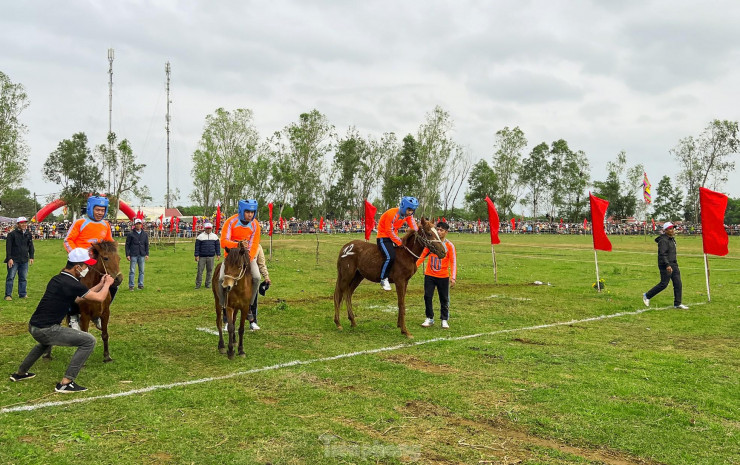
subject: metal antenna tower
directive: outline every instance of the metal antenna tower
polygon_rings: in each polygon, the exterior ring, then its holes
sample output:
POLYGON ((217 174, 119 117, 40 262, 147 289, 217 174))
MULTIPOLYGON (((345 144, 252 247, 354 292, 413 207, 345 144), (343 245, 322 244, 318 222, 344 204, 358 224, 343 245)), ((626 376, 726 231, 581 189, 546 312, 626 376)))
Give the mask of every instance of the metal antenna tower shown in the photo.
POLYGON ((169 61, 165 64, 166 78, 166 100, 167 110, 166 117, 167 149, 167 182, 166 205, 167 209, 171 208, 170 203, 170 129, 170 68, 171 70, 169 61))
MULTIPOLYGON (((109 154, 112 150, 112 142, 111 138, 112 130, 112 107, 113 85, 113 69, 114 53, 114 49, 110 48, 108 49, 109 71, 109 119, 108 144, 109 154)), ((111 168, 112 167, 108 166, 108 187, 107 191, 110 192, 111 190, 111 168)))

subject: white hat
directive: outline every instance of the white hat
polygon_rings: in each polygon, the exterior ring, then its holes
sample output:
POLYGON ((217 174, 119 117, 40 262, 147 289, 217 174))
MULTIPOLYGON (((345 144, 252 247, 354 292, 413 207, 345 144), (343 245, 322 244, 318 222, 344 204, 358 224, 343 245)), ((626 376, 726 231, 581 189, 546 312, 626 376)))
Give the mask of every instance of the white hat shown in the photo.
POLYGON ((17 218, 16 223, 23 223, 28 222, 28 219, 25 217, 22 216, 17 218))
POLYGON ((136 218, 134 221, 134 224, 138 224, 142 223, 143 224, 142 220, 140 218, 136 218))
POLYGON ((204 225, 204 229, 207 228, 213 228, 213 226, 210 222, 206 222, 204 225))
POLYGON ((84 263, 88 265, 96 265, 97 260, 91 258, 88 249, 82 248, 76 248, 69 252, 68 256, 68 260, 73 263, 84 263))
POLYGON ((668 221, 663 224, 662 228, 664 231, 669 229, 675 227, 675 226, 672 222, 668 221))

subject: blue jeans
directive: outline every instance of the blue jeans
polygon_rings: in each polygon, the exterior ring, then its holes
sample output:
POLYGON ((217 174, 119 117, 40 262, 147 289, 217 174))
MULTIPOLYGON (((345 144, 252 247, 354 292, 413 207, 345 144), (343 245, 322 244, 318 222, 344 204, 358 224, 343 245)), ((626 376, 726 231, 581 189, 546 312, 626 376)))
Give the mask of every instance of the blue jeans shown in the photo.
POLYGON ((138 264, 139 275, 138 273, 138 287, 143 288, 144 284, 145 264, 145 256, 140 256, 136 257, 131 255, 130 260, 129 281, 129 288, 134 288, 134 283, 135 269, 138 264))
POLYGON ((26 296, 27 292, 27 278, 29 262, 21 263, 14 262, 13 266, 7 269, 7 274, 5 292, 5 296, 11 296, 12 294, 15 276, 18 275, 18 295, 22 298, 26 296))

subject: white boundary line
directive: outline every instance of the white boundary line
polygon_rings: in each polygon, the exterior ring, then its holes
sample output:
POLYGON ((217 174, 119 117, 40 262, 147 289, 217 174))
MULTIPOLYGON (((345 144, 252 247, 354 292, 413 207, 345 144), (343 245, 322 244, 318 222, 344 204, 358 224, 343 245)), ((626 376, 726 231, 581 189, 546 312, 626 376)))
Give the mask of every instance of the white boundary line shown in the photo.
MULTIPOLYGON (((634 311, 603 315, 589 318, 509 329, 452 337, 441 337, 373 349, 341 354, 333 356, 303 360, 298 360, 241 371, 225 375, 159 385, 154 385, 144 388, 103 395, 75 399, 64 401, 47 402, 36 404, 2 408, 0 414, 24 411, 32 411, 50 407, 61 406, 79 403, 84 403, 96 400, 123 397, 160 390, 205 383, 213 381, 224 380, 244 375, 285 368, 336 360, 358 356, 391 351, 437 342, 448 341, 457 341, 487 336, 523 331, 535 330, 622 317, 636 315, 651 311, 670 309, 674 306, 664 307, 646 308, 634 311)), ((690 305, 703 305, 703 302, 690 305)))

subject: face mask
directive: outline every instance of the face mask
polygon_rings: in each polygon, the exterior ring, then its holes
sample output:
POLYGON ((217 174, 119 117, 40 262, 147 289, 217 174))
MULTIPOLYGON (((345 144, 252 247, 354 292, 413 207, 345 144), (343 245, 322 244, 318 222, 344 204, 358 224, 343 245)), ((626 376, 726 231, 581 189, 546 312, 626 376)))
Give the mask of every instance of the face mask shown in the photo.
POLYGON ((88 273, 89 272, 89 268, 85 268, 80 271, 80 277, 84 278, 88 273))

